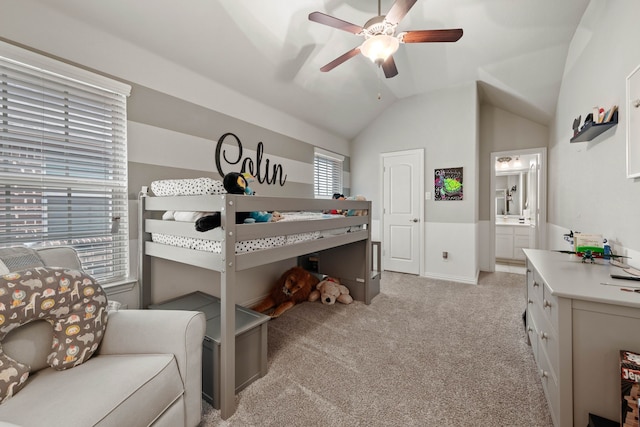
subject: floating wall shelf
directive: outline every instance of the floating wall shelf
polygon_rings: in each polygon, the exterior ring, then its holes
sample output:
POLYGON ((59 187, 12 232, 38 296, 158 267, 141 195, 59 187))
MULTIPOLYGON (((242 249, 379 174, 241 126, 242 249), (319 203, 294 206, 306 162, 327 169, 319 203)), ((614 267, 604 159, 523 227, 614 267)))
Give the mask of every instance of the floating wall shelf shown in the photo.
POLYGON ((612 119, 609 122, 596 124, 596 123, 591 122, 586 125, 572 138, 570 140, 571 143, 590 141, 604 132, 618 124, 618 112, 616 111, 613 115, 612 119))

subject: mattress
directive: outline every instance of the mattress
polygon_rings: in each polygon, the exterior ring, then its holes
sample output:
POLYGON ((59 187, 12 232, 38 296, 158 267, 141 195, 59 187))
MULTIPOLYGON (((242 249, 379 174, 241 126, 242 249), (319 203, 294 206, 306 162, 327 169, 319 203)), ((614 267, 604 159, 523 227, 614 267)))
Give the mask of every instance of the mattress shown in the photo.
MULTIPOLYGON (((298 233, 287 235, 269 237, 236 242, 235 247, 235 253, 245 253, 288 245, 321 238, 333 236, 360 230, 363 226, 359 225, 357 226, 342 227, 327 230, 298 233)), ((213 240, 181 236, 159 233, 152 233, 151 237, 154 242, 162 244, 197 250, 215 253, 221 253, 222 247, 222 242, 213 240)), ((338 218, 345 218, 341 215, 331 215, 314 212, 288 212, 282 214, 283 218, 280 220, 285 222, 311 220, 338 218)))
MULTIPOLYGON (((320 232, 315 232, 301 233, 285 236, 279 236, 269 237, 238 242, 235 245, 235 253, 245 253, 287 245, 320 238, 320 232)), ((222 242, 218 241, 196 238, 163 234, 164 233, 152 233, 152 241, 162 244, 203 251, 215 253, 221 253, 222 249, 222 242)))

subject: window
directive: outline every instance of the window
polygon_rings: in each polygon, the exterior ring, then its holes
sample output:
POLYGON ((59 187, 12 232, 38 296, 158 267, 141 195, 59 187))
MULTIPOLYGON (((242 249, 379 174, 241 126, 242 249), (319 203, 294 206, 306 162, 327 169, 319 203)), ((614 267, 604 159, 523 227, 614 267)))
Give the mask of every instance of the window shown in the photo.
POLYGON ((74 247, 78 252, 84 269, 102 283, 113 282, 127 277, 129 260, 126 129, 126 98, 131 90, 128 86, 1 42, 0 56, 0 247, 20 245, 35 247, 66 245, 74 247))
POLYGON ((316 198, 331 198, 334 193, 343 193, 343 165, 344 157, 340 155, 316 148, 314 156, 314 194, 316 198))

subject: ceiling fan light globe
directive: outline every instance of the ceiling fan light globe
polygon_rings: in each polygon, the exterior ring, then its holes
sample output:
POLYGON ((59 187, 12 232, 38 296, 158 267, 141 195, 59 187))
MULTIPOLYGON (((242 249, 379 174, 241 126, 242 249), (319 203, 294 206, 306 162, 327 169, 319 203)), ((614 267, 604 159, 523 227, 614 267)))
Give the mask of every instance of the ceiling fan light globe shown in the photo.
POLYGON ((395 37, 383 34, 379 34, 366 39, 360 48, 361 53, 376 64, 380 65, 398 50, 399 42, 397 38, 395 37))

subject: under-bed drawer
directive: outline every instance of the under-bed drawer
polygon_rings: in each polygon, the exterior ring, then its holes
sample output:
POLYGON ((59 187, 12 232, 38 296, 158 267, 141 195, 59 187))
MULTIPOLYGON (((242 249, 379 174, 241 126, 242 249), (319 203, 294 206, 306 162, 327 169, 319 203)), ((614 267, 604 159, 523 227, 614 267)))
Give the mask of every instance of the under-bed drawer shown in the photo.
MULTIPOLYGON (((169 309, 201 311, 207 316, 205 339, 203 344, 202 367, 202 390, 203 398, 209 402, 215 409, 220 409, 220 360, 221 314, 220 299, 202 292, 196 292, 162 303, 150 306, 151 309, 169 309)), ((235 393, 239 392, 257 379, 265 375, 267 371, 267 327, 270 317, 240 306, 236 306, 236 338, 235 393)))

